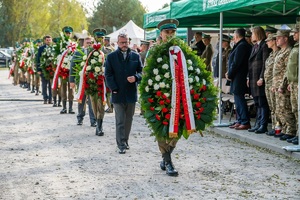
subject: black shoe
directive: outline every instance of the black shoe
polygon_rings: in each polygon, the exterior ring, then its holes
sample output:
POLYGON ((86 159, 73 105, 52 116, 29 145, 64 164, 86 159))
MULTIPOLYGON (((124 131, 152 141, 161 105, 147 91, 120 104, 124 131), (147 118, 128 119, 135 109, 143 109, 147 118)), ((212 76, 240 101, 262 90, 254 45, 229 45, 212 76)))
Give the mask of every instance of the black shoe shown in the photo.
POLYGON ((49 99, 48 104, 52 104, 52 100, 50 100, 49 99))
POLYGON ((91 127, 96 127, 97 125, 97 123, 95 122, 93 123, 91 123, 91 127))
POLYGON ((259 128, 255 131, 256 134, 260 134, 268 132, 267 128, 263 126, 259 126, 261 127, 259 128))
POLYGON ((299 145, 299 139, 297 135, 297 138, 295 140, 294 139, 292 143, 295 145, 299 145))
POLYGON ((166 170, 165 161, 163 159, 160 163, 160 166, 161 170, 165 171, 166 170))
POLYGON ((78 121, 77 124, 78 125, 82 125, 84 123, 82 121, 78 121))
POLYGON ((67 113, 71 114, 75 114, 76 113, 72 110, 74 109, 69 109, 69 112, 67 113))
POLYGON ((62 107, 62 106, 59 102, 58 107, 62 107))
POLYGON ((55 103, 54 102, 53 107, 57 107, 57 104, 55 103))
POLYGON ((172 162, 170 161, 171 162, 166 162, 165 164, 166 170, 166 174, 170 176, 178 176, 178 173, 174 167, 172 162))
POLYGON ((60 112, 60 114, 66 114, 67 112, 67 111, 64 107, 60 112))
POLYGON ((119 149, 119 154, 125 154, 126 153, 126 149, 119 149))
POLYGON ((128 142, 126 142, 126 150, 129 150, 130 148, 128 144, 128 142))
POLYGON ((109 108, 106 110, 104 111, 107 113, 113 113, 113 109, 109 108))
POLYGON ((281 132, 282 133, 276 134, 274 134, 275 139, 276 138, 279 138, 283 136, 284 134, 285 136, 285 134, 281 132))
POLYGON ((259 126, 255 126, 255 127, 248 129, 248 132, 255 132, 258 128, 259 130, 259 126))
POLYGON ((104 132, 102 130, 98 131, 97 130, 96 128, 96 134, 94 135, 100 136, 104 136, 104 132))
POLYGON ((275 130, 274 129, 270 130, 270 131, 265 134, 269 136, 274 136, 275 134, 275 130))
POLYGON ((298 136, 285 140, 289 143, 290 143, 294 142, 292 141, 298 138, 298 136))
POLYGON ((44 100, 44 104, 47 104, 47 100, 44 100))
POLYGON ((290 139, 295 137, 296 136, 286 134, 282 136, 281 135, 280 140, 285 140, 290 139))

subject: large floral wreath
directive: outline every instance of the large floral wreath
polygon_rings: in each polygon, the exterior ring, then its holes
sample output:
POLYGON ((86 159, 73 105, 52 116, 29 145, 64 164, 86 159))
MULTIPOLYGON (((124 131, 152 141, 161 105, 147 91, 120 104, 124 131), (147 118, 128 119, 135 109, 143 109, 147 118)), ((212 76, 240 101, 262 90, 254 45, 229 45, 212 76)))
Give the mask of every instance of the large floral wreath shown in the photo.
POLYGON ((24 45, 20 50, 18 50, 17 54, 18 52, 19 62, 19 67, 21 70, 21 71, 25 72, 28 71, 29 73, 32 67, 32 55, 31 51, 30 44, 28 44, 24 45))
POLYGON ((47 46, 42 53, 41 58, 41 67, 46 80, 48 80, 53 79, 54 75, 54 74, 56 67, 54 63, 55 57, 55 51, 53 46, 47 46))
POLYGON ((141 104, 144 115, 152 130, 154 135, 159 139, 167 139, 175 138, 179 139, 182 136, 187 139, 192 132, 199 131, 201 135, 206 126, 211 124, 216 113, 217 99, 217 89, 212 83, 212 78, 211 73, 205 70, 205 65, 202 59, 195 55, 190 48, 183 41, 178 38, 173 38, 167 42, 154 47, 149 51, 149 55, 146 61, 146 65, 144 68, 144 75, 140 85, 141 104))
POLYGON ((82 62, 79 64, 84 67, 82 69, 77 75, 76 81, 77 80, 79 75, 79 84, 78 95, 77 95, 80 102, 82 99, 84 94, 90 95, 102 99, 102 101, 106 101, 106 90, 104 72, 104 68, 103 66, 105 59, 104 53, 100 50, 101 46, 100 44, 93 44, 93 49, 89 54, 82 57, 82 62))

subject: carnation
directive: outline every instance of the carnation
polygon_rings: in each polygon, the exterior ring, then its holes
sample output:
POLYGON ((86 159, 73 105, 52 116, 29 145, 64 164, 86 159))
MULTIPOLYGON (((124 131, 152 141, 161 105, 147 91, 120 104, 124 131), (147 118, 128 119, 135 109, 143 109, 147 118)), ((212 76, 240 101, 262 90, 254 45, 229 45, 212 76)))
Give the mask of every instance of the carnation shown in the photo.
POLYGON ((195 81, 198 82, 200 81, 198 80, 200 80, 198 76, 195 76, 195 81))
POLYGON ((153 84, 153 82, 150 78, 148 81, 148 85, 152 86, 151 85, 153 84))
POLYGON ((159 72, 157 68, 154 68, 153 71, 154 74, 157 75, 158 75, 158 71, 159 72))
POLYGON ((195 68, 197 69, 195 70, 197 74, 200 74, 200 69, 199 68, 195 68))
POLYGON ((94 64, 98 62, 94 59, 91 59, 90 63, 91 61, 91 64, 94 64))
POLYGON ((165 83, 164 82, 160 82, 159 84, 160 88, 165 88, 165 83))
POLYGON ((160 81, 161 78, 160 75, 157 75, 155 78, 156 81, 160 81))
POLYGON ((206 86, 206 80, 204 78, 202 81, 204 86, 205 84, 206 86))
POLYGON ((147 85, 145 88, 146 93, 147 92, 149 92, 149 87, 147 85))
POLYGON ((190 65, 192 65, 192 61, 191 60, 187 60, 187 63, 190 65))
POLYGON ((154 90, 158 90, 160 88, 158 84, 154 84, 154 90))
POLYGON ((165 64, 161 67, 164 69, 168 69, 169 68, 168 64, 165 64))
POLYGON ((189 83, 193 83, 193 78, 188 78, 189 83))
POLYGON ((157 58, 157 62, 159 63, 164 59, 161 58, 157 58))
POLYGON ((193 67, 191 66, 187 69, 191 71, 193 70, 193 67))
POLYGON ((93 54, 94 56, 98 56, 99 54, 98 50, 97 52, 96 50, 93 54))
POLYGON ((165 73, 164 77, 166 78, 170 78, 170 73, 168 72, 166 73, 165 73))
POLYGON ((170 88, 170 85, 168 84, 166 84, 166 88, 170 88))

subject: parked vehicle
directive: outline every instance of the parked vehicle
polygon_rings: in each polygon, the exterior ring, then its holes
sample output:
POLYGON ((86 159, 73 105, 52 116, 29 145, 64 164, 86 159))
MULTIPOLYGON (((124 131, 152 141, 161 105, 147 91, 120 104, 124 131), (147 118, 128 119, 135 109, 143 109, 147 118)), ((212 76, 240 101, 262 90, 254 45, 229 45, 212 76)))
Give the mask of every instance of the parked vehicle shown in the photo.
POLYGON ((11 61, 12 58, 10 57, 12 56, 7 53, 3 51, 0 51, 0 67, 8 67, 10 65, 11 61))

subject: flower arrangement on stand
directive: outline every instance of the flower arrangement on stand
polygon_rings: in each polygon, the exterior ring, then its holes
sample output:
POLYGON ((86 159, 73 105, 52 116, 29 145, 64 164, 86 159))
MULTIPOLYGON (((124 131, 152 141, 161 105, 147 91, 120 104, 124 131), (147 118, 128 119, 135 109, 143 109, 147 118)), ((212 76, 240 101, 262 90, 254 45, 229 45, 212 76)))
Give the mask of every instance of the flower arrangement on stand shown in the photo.
POLYGON ((41 66, 45 79, 48 80, 53 79, 56 66, 54 65, 55 55, 54 47, 52 46, 47 46, 42 53, 41 58, 41 66))
POLYGON ((159 138, 167 139, 175 138, 179 139, 182 136, 187 139, 192 132, 199 131, 201 135, 203 130, 205 130, 206 126, 210 125, 215 117, 217 104, 217 89, 213 84, 211 72, 206 71, 204 62, 196 55, 192 51, 188 45, 178 38, 173 38, 167 42, 152 48, 149 53, 144 70, 144 75, 139 87, 141 96, 141 105, 144 112, 144 116, 153 132, 152 134, 159 138))

